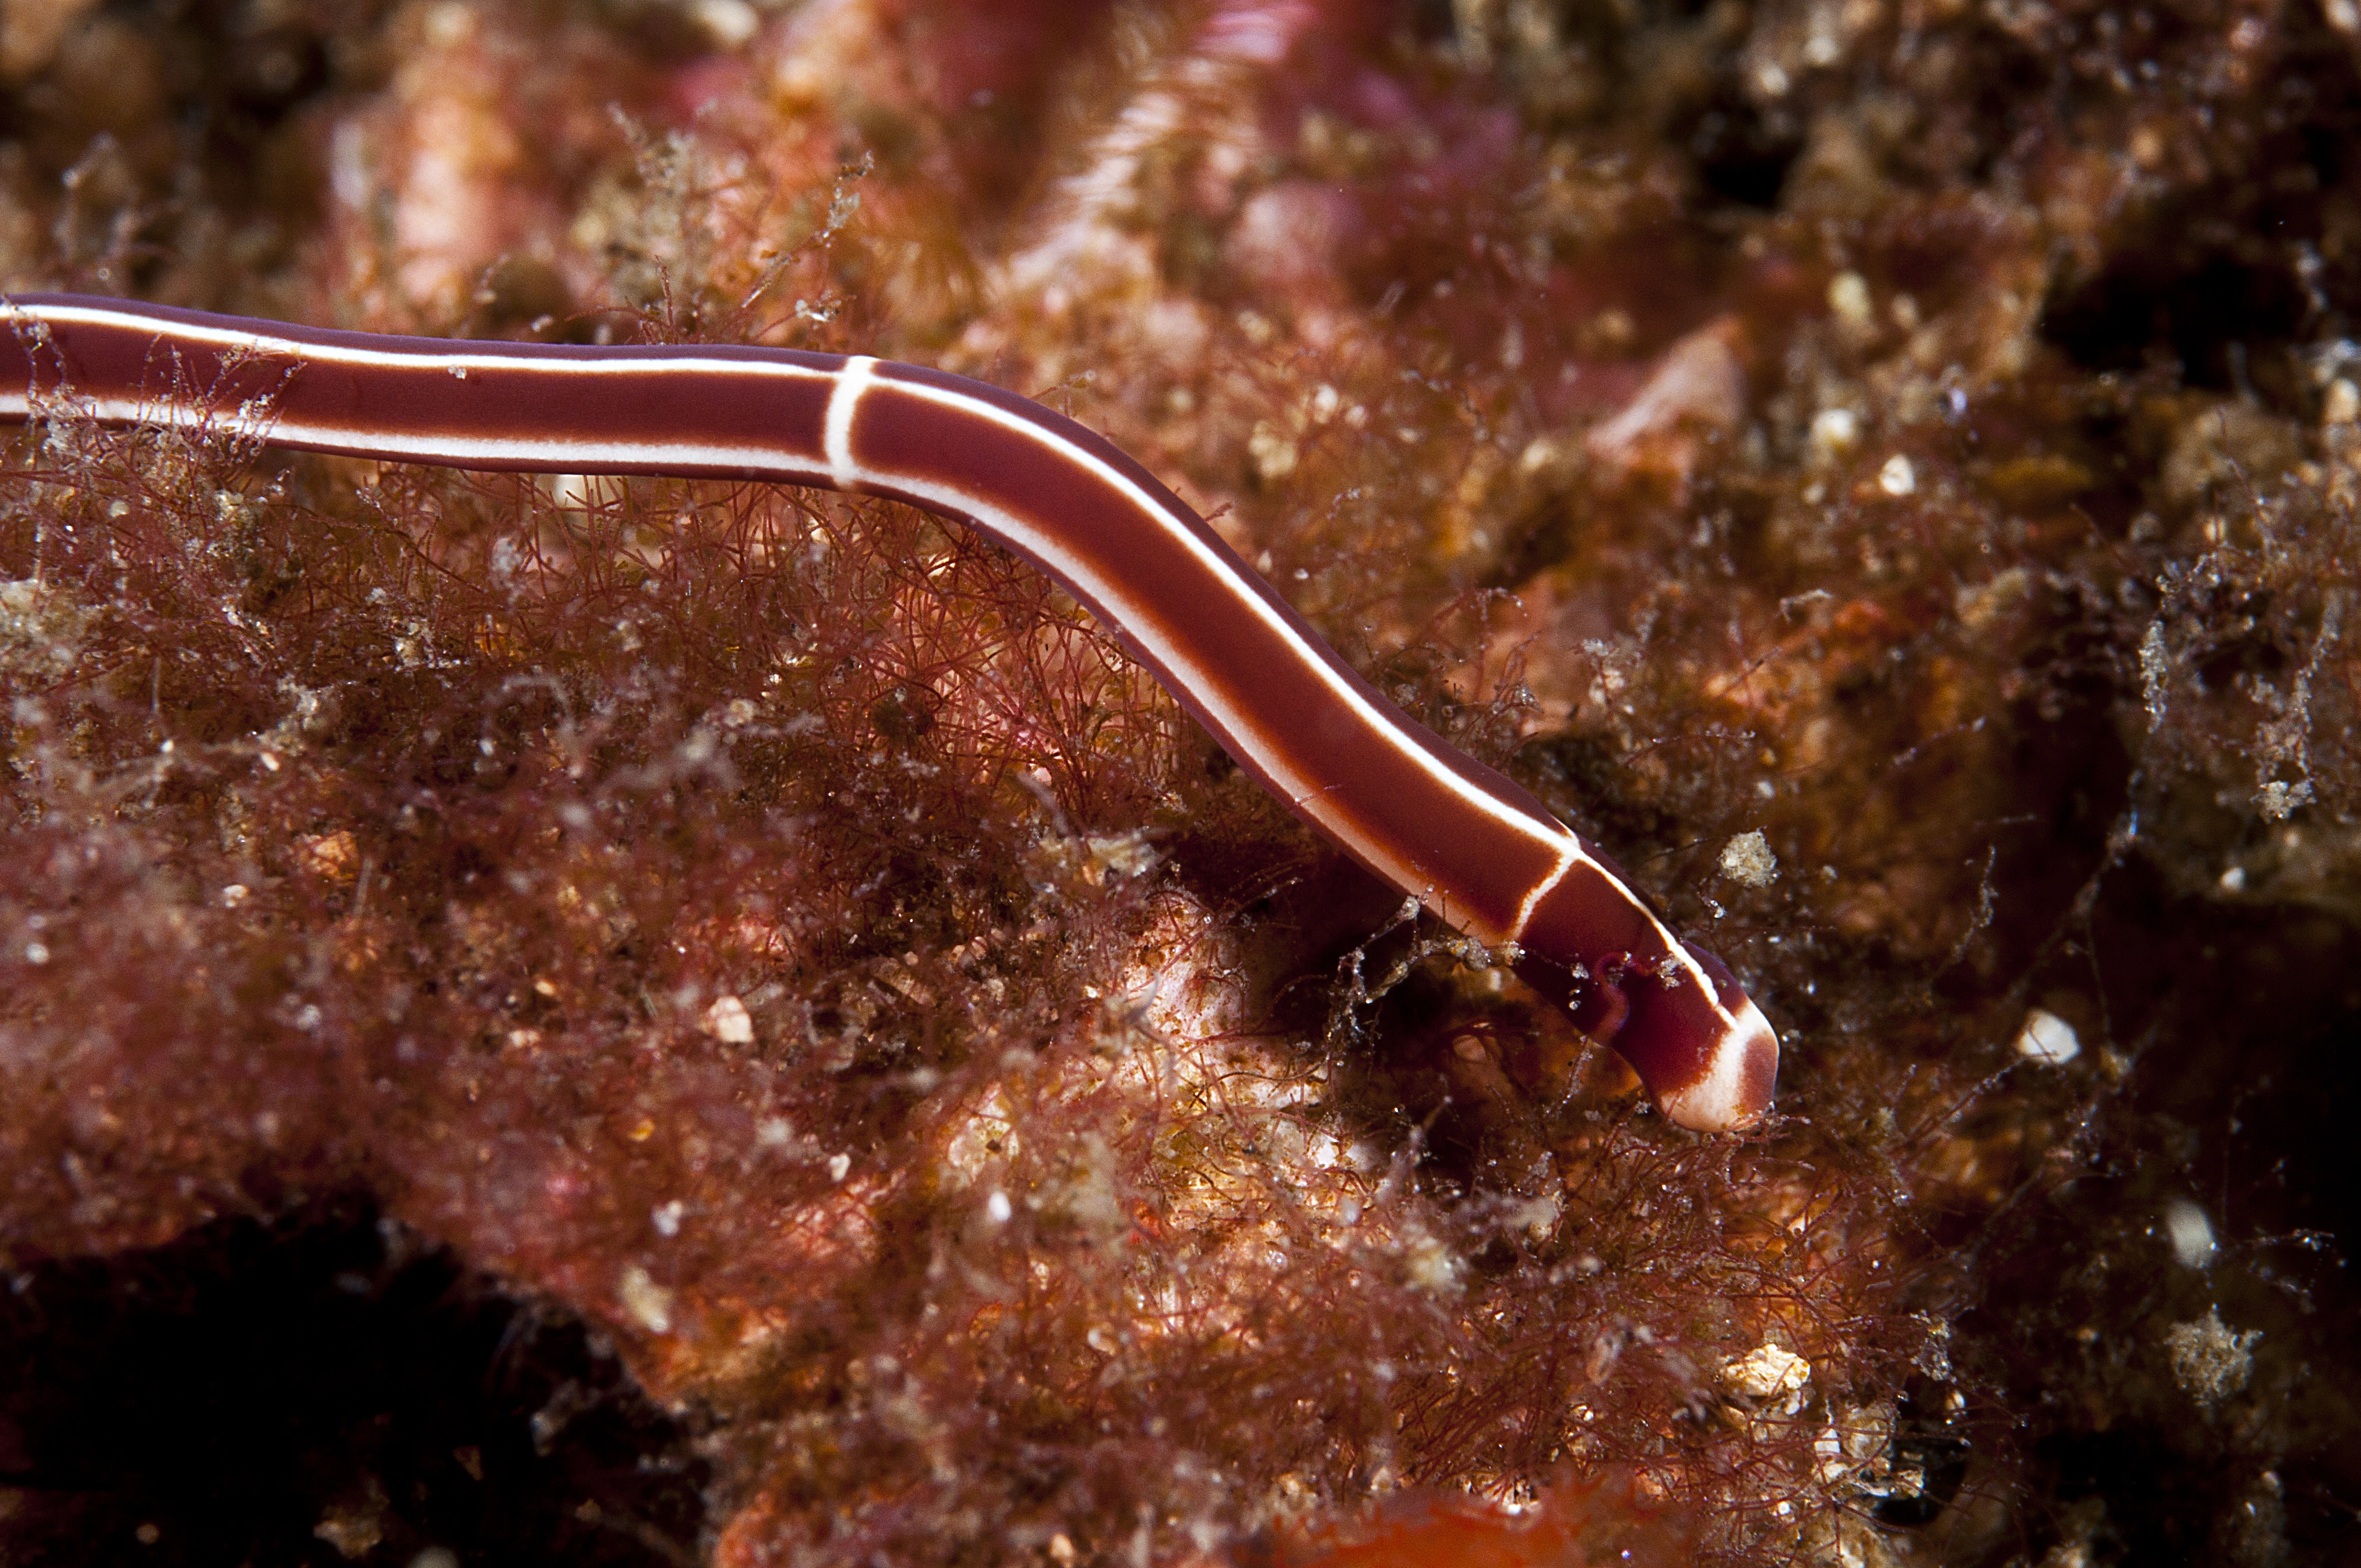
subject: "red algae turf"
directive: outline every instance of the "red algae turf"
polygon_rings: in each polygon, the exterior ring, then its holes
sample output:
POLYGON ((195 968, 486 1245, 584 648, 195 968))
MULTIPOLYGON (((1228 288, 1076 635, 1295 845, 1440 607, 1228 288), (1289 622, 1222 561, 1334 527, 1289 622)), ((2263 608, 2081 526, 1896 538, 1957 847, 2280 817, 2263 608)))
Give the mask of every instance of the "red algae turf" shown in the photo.
POLYGON ((1619 1066, 1473 946, 1416 920, 1239 776, 1091 621, 1020 563, 891 505, 683 481, 461 477, 82 424, 65 400, 11 444, 0 479, 0 1557, 13 1563, 609 1562, 833 1564, 2333 1563, 2360 1494, 2345 1102, 2361 1002, 2355 504, 2361 488, 2361 169, 2348 156, 2361 51, 2347 5, 1870 3, 1585 6, 1531 0, 1198 0, 1165 6, 849 0, 176 6, 48 0, 0 19, 0 280, 377 330, 581 342, 759 342, 942 364, 1069 411, 1165 477, 1390 696, 1601 841, 1765 1003, 1788 1046, 1776 1118, 1744 1140, 1665 1127, 1619 1066), (274 1485, 216 1486, 224 1449, 274 1485))

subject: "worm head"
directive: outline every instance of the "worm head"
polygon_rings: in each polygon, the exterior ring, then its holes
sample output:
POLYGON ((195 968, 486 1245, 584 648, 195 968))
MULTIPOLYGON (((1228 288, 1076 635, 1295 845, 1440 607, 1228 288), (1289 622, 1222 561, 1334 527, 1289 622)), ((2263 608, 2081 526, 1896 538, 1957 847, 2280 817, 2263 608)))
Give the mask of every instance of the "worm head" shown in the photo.
POLYGON ((1614 1042, 1642 1076, 1664 1113, 1678 1124, 1702 1131, 1735 1131, 1755 1124, 1769 1107, 1775 1086, 1779 1058, 1777 1036, 1759 1008, 1717 959, 1686 940, 1681 945, 1686 960, 1661 992, 1650 995, 1646 981, 1637 981, 1632 1020, 1614 1042))

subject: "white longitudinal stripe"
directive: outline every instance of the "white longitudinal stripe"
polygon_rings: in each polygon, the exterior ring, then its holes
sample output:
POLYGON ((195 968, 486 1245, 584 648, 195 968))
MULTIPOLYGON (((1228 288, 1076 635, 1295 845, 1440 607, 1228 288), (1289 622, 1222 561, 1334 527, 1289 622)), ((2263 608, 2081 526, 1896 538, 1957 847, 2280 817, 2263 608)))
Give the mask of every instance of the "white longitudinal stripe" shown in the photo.
MULTIPOLYGON (((703 469, 761 473, 785 483, 830 484, 829 472, 775 446, 566 439, 483 439, 445 430, 399 434, 367 426, 310 422, 238 410, 207 410, 171 400, 78 399, 75 409, 100 422, 187 428, 209 425, 280 444, 389 458, 563 472, 611 468, 635 472, 693 472, 703 469)), ((0 410, 16 415, 30 411, 26 397, 0 397, 0 410)))
MULTIPOLYGON (((895 389, 969 418, 983 420, 1041 444, 1118 490, 1148 521, 1181 546, 1316 674, 1332 697, 1363 725, 1383 736, 1392 749, 1469 807, 1554 850, 1560 849, 1565 828, 1541 820, 1459 777, 1354 687, 1329 650, 1296 630, 1257 590, 1262 587, 1121 471, 1043 423, 950 389, 897 380, 895 389)), ((1328 784, 1285 768, 1256 744, 1260 729, 1224 699, 1217 682, 1154 631, 1156 609, 1133 586, 1102 575, 1067 546, 1057 525, 1009 512, 984 498, 913 476, 874 475, 874 479, 976 517, 987 527, 1017 542, 1101 603, 1216 716, 1217 721, 1280 781, 1292 803, 1367 853, 1369 848, 1318 810, 1328 784)), ((1414 889, 1424 880, 1406 868, 1400 885, 1414 889)))
MULTIPOLYGON (((187 430, 204 424, 278 444, 382 458, 406 458, 464 467, 531 467, 554 473, 609 467, 631 472, 693 472, 700 467, 767 475, 786 483, 828 484, 829 472, 774 446, 728 446, 693 442, 583 442, 579 439, 481 439, 442 429, 401 435, 364 425, 325 425, 233 409, 203 409, 161 398, 150 402, 130 397, 82 398, 74 407, 96 421, 130 425, 168 425, 187 430)), ((0 408, 12 413, 29 413, 22 394, 0 400, 0 408)))
MULTIPOLYGON (((101 421, 187 426, 210 423, 276 442, 422 460, 558 468, 588 463, 653 470, 708 468, 766 472, 785 482, 833 483, 834 476, 780 445, 605 439, 594 444, 566 437, 485 439, 454 427, 402 433, 358 422, 348 425, 288 419, 258 403, 251 421, 239 418, 247 410, 205 410, 160 396, 79 398, 76 407, 101 421)), ((415 347, 396 351, 309 342, 261 333, 81 306, 10 304, 0 312, 0 323, 27 318, 37 324, 78 323, 149 331, 162 346, 202 345, 266 358, 360 368, 443 371, 457 378, 480 368, 570 379, 620 375, 818 381, 836 379, 832 369, 773 360, 679 354, 608 358, 555 357, 503 352, 500 346, 444 349, 422 339, 415 347)), ((0 409, 14 414, 32 411, 24 392, 0 392, 0 409)))
POLYGON ((375 368, 438 369, 456 375, 479 368, 528 372, 566 379, 620 375, 748 376, 807 380, 831 380, 834 369, 767 357, 702 355, 694 348, 653 348, 636 353, 617 351, 609 356, 552 356, 523 353, 512 345, 423 338, 397 339, 404 347, 383 349, 346 343, 319 343, 254 330, 252 326, 183 321, 135 311, 59 304, 28 305, 11 301, 0 306, 0 327, 17 318, 38 323, 82 323, 148 332, 163 345, 201 345, 239 352, 250 357, 274 357, 375 368))
POLYGON ((861 398, 873 380, 876 358, 865 356, 850 357, 838 374, 825 411, 823 450, 834 485, 840 490, 850 492, 858 488, 863 476, 851 450, 851 436, 852 420, 861 398))

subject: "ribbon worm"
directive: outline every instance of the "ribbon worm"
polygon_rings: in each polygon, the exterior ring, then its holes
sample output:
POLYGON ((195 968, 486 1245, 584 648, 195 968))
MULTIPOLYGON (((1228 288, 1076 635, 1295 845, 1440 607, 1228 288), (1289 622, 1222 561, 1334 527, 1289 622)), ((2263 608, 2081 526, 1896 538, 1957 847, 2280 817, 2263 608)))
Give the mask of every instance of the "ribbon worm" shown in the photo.
POLYGON ((774 482, 895 499, 980 531, 1043 569, 1106 625, 1251 776, 1353 858, 1466 934, 1518 953, 1517 970, 1626 1057, 1671 1120, 1699 1130, 1733 1130, 1759 1118, 1771 1099, 1779 1052, 1773 1030, 1721 964, 1672 933, 1609 862, 1510 779, 1459 752, 1383 698, 1169 488, 1101 436, 1032 401, 963 377, 882 360, 753 347, 576 346, 423 339, 331 331, 69 295, 22 295, 0 300, 0 419, 24 421, 49 409, 109 423, 210 428, 291 448, 483 470, 669 475, 774 482))

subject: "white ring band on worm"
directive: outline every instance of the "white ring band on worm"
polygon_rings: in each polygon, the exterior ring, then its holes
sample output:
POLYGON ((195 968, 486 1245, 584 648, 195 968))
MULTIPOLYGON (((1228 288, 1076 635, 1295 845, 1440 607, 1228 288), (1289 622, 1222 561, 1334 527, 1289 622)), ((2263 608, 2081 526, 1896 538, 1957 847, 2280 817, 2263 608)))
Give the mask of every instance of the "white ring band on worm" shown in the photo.
POLYGON ((970 378, 894 362, 755 347, 598 347, 425 339, 331 331, 66 294, 0 299, 0 419, 24 421, 54 403, 106 424, 204 425, 289 448, 475 469, 706 477, 816 487, 896 499, 980 531, 1043 569, 1098 617, 1247 773, 1345 852, 1462 931, 1493 946, 1518 945, 1520 974, 1611 1040, 1673 1121, 1701 1131, 1739 1129, 1760 1118, 1773 1096, 1779 1050, 1769 1023, 1720 964, 1672 933, 1611 864, 1512 781, 1452 748, 1366 683, 1195 513, 1132 458, 1084 427, 1034 402, 970 378))

